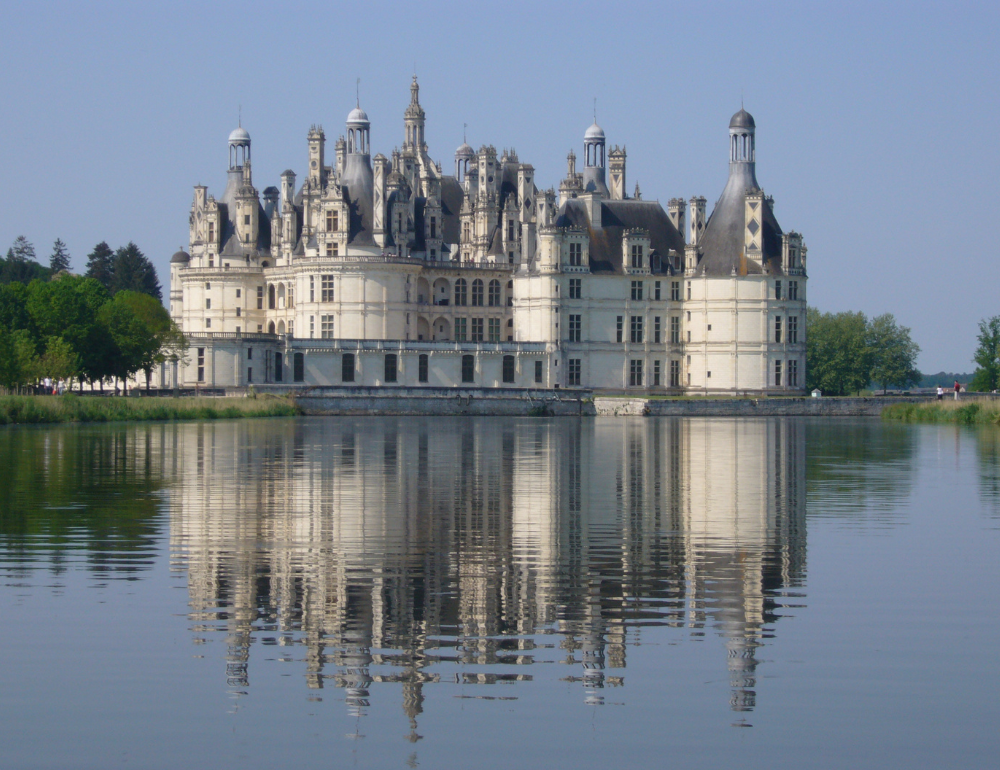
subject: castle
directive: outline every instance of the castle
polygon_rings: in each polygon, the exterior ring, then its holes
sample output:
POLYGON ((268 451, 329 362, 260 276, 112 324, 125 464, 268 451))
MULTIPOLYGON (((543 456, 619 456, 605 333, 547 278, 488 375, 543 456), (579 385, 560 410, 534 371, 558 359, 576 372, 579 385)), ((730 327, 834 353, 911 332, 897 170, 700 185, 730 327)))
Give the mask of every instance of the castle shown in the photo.
POLYGON ((230 134, 228 184, 218 200, 196 185, 190 216, 190 246, 171 257, 169 312, 188 338, 189 355, 160 371, 161 385, 235 387, 252 384, 631 389, 675 393, 801 393, 805 385, 806 250, 800 234, 782 231, 773 214, 773 202, 755 180, 755 119, 742 108, 730 121, 729 180, 709 217, 705 198, 671 199, 666 206, 626 194, 626 149, 607 146, 605 132, 595 123, 584 134, 582 169, 571 150, 558 191, 538 189, 533 168, 510 150, 460 145, 451 176, 429 154, 416 76, 404 114, 404 142, 389 157, 370 153, 370 120, 359 104, 352 112, 328 162, 324 129, 314 125, 307 134, 308 168, 301 182, 292 169, 260 194, 252 181, 250 135, 241 126, 230 134))

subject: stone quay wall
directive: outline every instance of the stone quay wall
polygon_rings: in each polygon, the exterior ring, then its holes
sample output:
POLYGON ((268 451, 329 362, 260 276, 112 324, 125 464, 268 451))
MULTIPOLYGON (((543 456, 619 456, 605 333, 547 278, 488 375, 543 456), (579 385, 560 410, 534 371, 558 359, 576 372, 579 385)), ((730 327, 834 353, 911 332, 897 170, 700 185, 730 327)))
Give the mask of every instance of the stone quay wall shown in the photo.
MULTIPOLYGON (((718 398, 661 399, 630 396, 597 395, 593 391, 504 388, 349 387, 283 388, 261 386, 256 392, 292 395, 306 415, 386 415, 443 416, 447 415, 518 416, 611 416, 760 417, 773 416, 878 417, 885 406, 897 403, 920 403, 934 400, 934 396, 890 396, 847 398, 718 398)), ((226 395, 244 395, 244 389, 234 389, 226 395)))

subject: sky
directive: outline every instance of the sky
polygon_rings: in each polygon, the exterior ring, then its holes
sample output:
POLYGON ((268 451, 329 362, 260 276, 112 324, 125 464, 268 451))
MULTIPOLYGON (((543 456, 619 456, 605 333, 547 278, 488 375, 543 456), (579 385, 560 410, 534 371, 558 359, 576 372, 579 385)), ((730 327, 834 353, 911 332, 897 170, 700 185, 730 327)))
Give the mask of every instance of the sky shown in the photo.
POLYGON ((418 74, 430 154, 451 174, 466 123, 469 144, 516 148, 520 161, 533 164, 539 187, 559 187, 570 148, 582 157, 582 136, 596 114, 610 145, 626 145, 628 190, 638 181, 645 200, 704 195, 712 208, 727 180, 729 118, 743 103, 757 121, 757 180, 773 199, 781 228, 802 233, 808 250, 808 302, 823 311, 894 315, 921 347, 921 371, 972 371, 978 321, 1000 313, 997 199, 992 193, 1000 166, 1000 3, 756 2, 338 3, 202 3, 0 2, 0 212, 0 249, 25 234, 45 265, 56 237, 68 244, 74 271, 84 272, 87 254, 101 240, 115 247, 134 241, 151 258, 166 289, 170 256, 186 242, 194 184, 221 196, 228 162, 227 137, 240 120, 251 135, 255 187, 279 186, 284 168, 305 175, 310 125, 323 124, 331 147, 358 95, 371 120, 372 153, 388 154, 401 143, 410 79, 418 74))

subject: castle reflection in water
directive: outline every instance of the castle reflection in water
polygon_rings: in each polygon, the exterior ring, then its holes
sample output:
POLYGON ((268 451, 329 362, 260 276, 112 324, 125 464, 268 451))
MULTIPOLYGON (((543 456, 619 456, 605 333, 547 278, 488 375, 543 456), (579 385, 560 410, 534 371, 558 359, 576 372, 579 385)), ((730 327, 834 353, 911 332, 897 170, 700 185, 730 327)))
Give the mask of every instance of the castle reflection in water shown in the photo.
POLYGON ((187 572, 193 632, 199 640, 226 636, 229 685, 238 692, 249 688, 253 666, 286 645, 288 657, 304 661, 309 687, 344 687, 349 708, 360 714, 380 693, 379 682, 401 683, 404 708, 414 728, 429 684, 448 681, 466 684, 529 681, 543 659, 572 664, 543 672, 580 681, 585 701, 601 704, 606 686, 623 684, 630 645, 650 626, 673 626, 678 634, 719 644, 720 670, 729 669, 732 709, 746 712, 755 706, 757 650, 772 633, 787 596, 805 581, 805 426, 796 420, 656 419, 520 419, 319 418, 294 421, 258 421, 183 426, 173 460, 183 478, 171 495, 171 546, 174 569, 187 572))

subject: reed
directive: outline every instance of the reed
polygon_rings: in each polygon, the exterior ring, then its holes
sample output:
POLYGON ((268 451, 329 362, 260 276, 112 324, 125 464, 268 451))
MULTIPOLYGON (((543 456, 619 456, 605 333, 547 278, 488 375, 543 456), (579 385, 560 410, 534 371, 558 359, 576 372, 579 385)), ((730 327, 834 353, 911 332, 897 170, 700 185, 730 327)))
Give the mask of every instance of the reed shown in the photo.
POLYGON ((885 407, 881 414, 883 419, 888 420, 913 423, 948 423, 968 425, 1000 425, 1000 402, 992 399, 968 396, 958 401, 948 400, 925 403, 898 403, 885 407))
POLYGON ((0 396, 0 425, 81 422, 202 420, 283 416, 293 416, 301 413, 292 399, 278 396, 263 396, 256 399, 191 397, 164 398, 91 397, 68 394, 63 396, 0 396))

